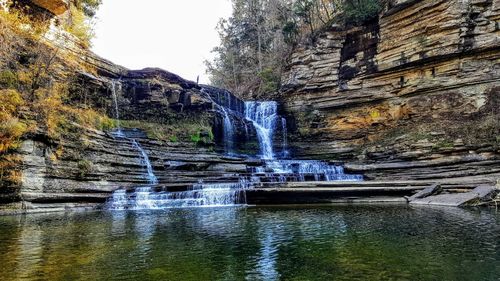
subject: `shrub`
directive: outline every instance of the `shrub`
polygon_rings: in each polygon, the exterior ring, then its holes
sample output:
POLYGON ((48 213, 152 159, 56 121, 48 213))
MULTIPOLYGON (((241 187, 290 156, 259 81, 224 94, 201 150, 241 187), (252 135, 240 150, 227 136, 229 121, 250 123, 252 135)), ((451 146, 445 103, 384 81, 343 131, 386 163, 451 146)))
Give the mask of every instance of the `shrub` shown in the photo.
POLYGON ((271 68, 266 68, 258 74, 262 82, 262 89, 261 89, 263 93, 268 93, 277 91, 279 87, 279 81, 280 79, 276 72, 271 68))
POLYGON ((191 141, 195 143, 197 143, 201 141, 201 139, 200 132, 196 132, 198 133, 191 135, 191 141))
POLYGON ((18 147, 20 138, 27 130, 27 125, 19 120, 17 117, 19 107, 23 105, 24 101, 21 95, 17 91, 13 90, 0 90, 0 153, 6 152, 11 149, 14 149, 18 147))
POLYGON ((346 0, 343 5, 344 14, 345 18, 348 23, 360 24, 364 22, 374 18, 378 16, 378 14, 381 10, 382 6, 379 0, 346 0))
POLYGON ((0 72, 0 87, 9 89, 11 88, 15 88, 17 85, 17 81, 18 81, 16 73, 13 72, 8 70, 6 70, 0 72))
POLYGON ((94 35, 94 33, 89 23, 89 21, 84 11, 80 10, 73 6, 71 8, 71 21, 64 27, 68 32, 76 36, 80 40, 84 47, 90 47, 90 42, 94 35))
MULTIPOLYGON (((22 180, 22 175, 19 169, 19 165, 21 164, 21 159, 19 156, 11 155, 0 155, 0 187, 5 188, 14 185, 19 185, 22 180)), ((0 189, 0 194, 2 191, 0 189)))
POLYGON ((82 178, 91 173, 93 169, 93 163, 88 160, 84 159, 79 161, 78 161, 77 165, 78 169, 78 177, 82 178))

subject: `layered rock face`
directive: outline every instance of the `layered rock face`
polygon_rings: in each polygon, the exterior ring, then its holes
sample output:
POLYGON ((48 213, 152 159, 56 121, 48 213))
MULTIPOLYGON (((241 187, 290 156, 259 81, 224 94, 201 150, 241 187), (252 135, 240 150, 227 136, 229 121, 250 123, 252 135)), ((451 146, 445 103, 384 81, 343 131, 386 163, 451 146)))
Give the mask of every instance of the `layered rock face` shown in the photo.
MULTIPOLYGON (((58 140, 51 139, 43 133, 30 134, 23 142, 21 147, 13 156, 21 160, 20 170, 21 182, 19 187, 11 192, 0 191, 0 203, 23 202, 21 207, 14 203, 15 208, 33 209, 38 211, 55 210, 70 207, 93 207, 104 203, 114 190, 124 187, 135 187, 148 184, 146 171, 140 151, 133 141, 137 142, 148 156, 155 174, 162 185, 156 188, 185 189, 201 180, 212 182, 234 180, 231 173, 247 173, 247 167, 257 164, 240 158, 224 157, 213 142, 201 147, 199 142, 178 140, 164 141, 148 137, 144 131, 137 129, 121 129, 126 136, 121 136, 111 131, 106 132, 80 128, 78 136, 68 136, 58 140)), ((216 131, 221 130, 220 126, 222 117, 216 109, 217 103, 195 83, 160 69, 128 70, 99 58, 91 53, 86 53, 84 59, 93 63, 97 70, 97 75, 78 70, 76 85, 82 92, 71 102, 106 109, 110 116, 119 115, 122 123, 128 120, 154 124, 162 124, 166 121, 177 122, 179 127, 187 126, 193 122, 197 124, 209 124, 216 131)), ((228 92, 230 98, 237 99, 228 92)))
MULTIPOLYGON (((150 68, 141 70, 129 70, 97 56, 81 45, 75 37, 54 25, 48 31, 40 42, 57 49, 58 67, 51 70, 50 78, 53 82, 71 77, 67 101, 76 107, 91 108, 119 120, 115 125, 126 127, 144 126, 164 134, 163 138, 152 136, 147 131, 126 129, 127 137, 121 137, 111 133, 80 127, 73 132, 60 138, 52 138, 41 128, 37 128, 24 137, 21 147, 10 156, 20 161, 16 169, 20 178, 20 185, 0 190, 0 203, 23 202, 22 207, 15 204, 15 208, 55 209, 74 206, 86 206, 104 202, 113 191, 121 187, 139 186, 147 183, 146 174, 141 152, 133 142, 135 140, 149 157, 155 174, 163 185, 157 188, 185 188, 201 180, 216 181, 223 179, 232 180, 231 173, 245 173, 248 164, 244 159, 223 156, 220 152, 223 148, 223 142, 219 140, 223 115, 218 108, 220 102, 198 84, 161 69, 150 68)), ((44 9, 42 13, 50 12, 54 15, 59 15, 56 5, 65 5, 66 1, 30 1, 44 9)), ((242 108, 242 102, 228 92, 226 97, 242 108)), ((236 126, 234 135, 244 137, 237 129, 245 126, 236 126)), ((243 122, 241 117, 232 116, 234 122, 243 122)), ((212 87, 212 92, 223 91, 212 87)))
MULTIPOLYGON (((41 137, 25 141, 19 151, 24 163, 22 173, 22 186, 19 196, 27 208, 53 208, 55 203, 75 203, 83 206, 92 203, 103 203, 109 197, 111 192, 121 187, 134 187, 148 184, 145 167, 141 160, 141 153, 133 144, 131 139, 120 138, 108 133, 87 130, 82 137, 83 145, 79 143, 66 143, 62 149, 53 143, 49 143, 41 137)), ((156 141, 147 138, 140 131, 130 132, 126 134, 134 138, 149 156, 155 175, 162 184, 162 188, 184 188, 201 180, 212 181, 230 178, 230 173, 246 173, 247 163, 241 159, 224 157, 208 149, 201 148, 191 143, 177 143, 156 141)))
POLYGON ((290 69, 283 78, 284 108, 295 131, 292 145, 299 156, 310 158, 344 159, 353 171, 363 171, 371 179, 418 179, 448 177, 474 176, 490 182, 500 175, 499 147, 500 107, 500 5, 498 1, 405 1, 390 3, 377 19, 360 26, 346 29, 334 28, 322 34, 314 45, 300 46, 291 57, 290 69))

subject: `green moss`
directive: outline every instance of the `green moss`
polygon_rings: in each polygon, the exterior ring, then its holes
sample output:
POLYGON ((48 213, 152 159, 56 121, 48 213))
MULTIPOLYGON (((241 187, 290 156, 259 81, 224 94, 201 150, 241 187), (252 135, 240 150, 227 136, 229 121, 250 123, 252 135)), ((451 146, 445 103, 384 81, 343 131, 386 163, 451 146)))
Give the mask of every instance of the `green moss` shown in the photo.
POLYGON ((195 143, 201 142, 200 141, 201 139, 199 131, 197 134, 191 135, 191 141, 195 143))
POLYGON ((77 164, 78 170, 78 177, 82 178, 89 174, 93 169, 93 163, 90 161, 86 159, 82 159, 84 160, 80 160, 77 164))
POLYGON ((181 118, 179 118, 174 121, 167 124, 133 120, 127 120, 121 121, 121 126, 125 128, 137 128, 143 130, 147 135, 150 138, 163 141, 176 142, 190 142, 203 144, 207 144, 212 142, 214 138, 208 119, 181 118))
POLYGON ((434 144, 433 148, 436 149, 442 149, 451 148, 455 145, 454 144, 452 141, 448 140, 442 140, 434 144))
POLYGON ((7 88, 11 89, 17 87, 18 83, 18 78, 16 74, 14 72, 7 70, 0 72, 0 87, 5 88, 7 88))

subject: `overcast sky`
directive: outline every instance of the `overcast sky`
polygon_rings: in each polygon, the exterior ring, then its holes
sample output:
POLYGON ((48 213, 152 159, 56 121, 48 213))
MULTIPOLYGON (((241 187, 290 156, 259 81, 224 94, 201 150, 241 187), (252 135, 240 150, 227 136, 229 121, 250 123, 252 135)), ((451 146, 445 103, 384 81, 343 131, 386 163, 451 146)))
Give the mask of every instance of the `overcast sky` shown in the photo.
POLYGON ((221 17, 229 17, 231 13, 231 4, 229 0, 104 0, 97 15, 96 29, 96 37, 93 41, 93 49, 97 54, 118 64, 131 69, 141 69, 147 67, 159 67, 179 75, 189 80, 195 81, 197 76, 200 75, 200 82, 208 83, 208 78, 205 72, 204 60, 212 58, 211 50, 220 43, 215 28, 221 17))

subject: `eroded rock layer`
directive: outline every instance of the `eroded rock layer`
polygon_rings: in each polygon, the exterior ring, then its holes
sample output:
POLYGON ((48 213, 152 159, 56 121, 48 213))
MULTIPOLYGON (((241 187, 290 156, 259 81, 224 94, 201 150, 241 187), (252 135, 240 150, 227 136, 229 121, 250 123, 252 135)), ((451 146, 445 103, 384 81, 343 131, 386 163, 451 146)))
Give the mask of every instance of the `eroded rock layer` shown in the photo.
POLYGON ((479 176, 490 182, 499 177, 500 91, 500 5, 498 1, 408 1, 389 3, 378 18, 361 26, 342 29, 337 27, 321 34, 314 45, 300 46, 291 57, 290 69, 283 78, 284 108, 295 130, 292 140, 296 155, 307 158, 343 159, 348 162, 353 171, 363 171, 371 179, 417 179, 464 176, 479 176))

